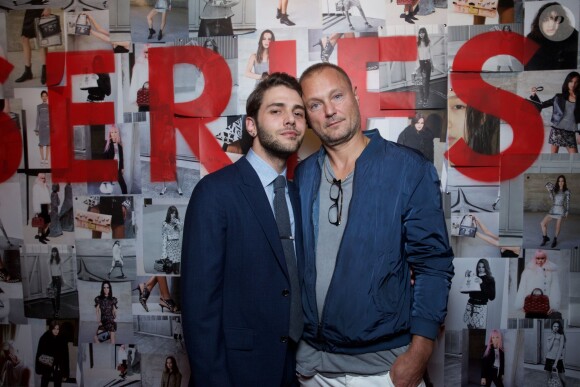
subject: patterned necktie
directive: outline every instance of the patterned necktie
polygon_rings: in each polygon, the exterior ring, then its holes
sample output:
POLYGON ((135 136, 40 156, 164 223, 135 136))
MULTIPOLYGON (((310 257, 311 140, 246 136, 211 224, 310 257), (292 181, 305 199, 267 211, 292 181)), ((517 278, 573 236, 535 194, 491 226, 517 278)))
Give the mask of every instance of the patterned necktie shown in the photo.
POLYGON ((290 293, 290 321, 289 336, 294 342, 298 342, 302 334, 303 326, 303 320, 299 285, 296 258, 294 247, 294 240, 292 233, 288 208, 286 197, 286 180, 284 176, 280 175, 274 180, 274 212, 283 249, 290 281, 291 292, 290 293))

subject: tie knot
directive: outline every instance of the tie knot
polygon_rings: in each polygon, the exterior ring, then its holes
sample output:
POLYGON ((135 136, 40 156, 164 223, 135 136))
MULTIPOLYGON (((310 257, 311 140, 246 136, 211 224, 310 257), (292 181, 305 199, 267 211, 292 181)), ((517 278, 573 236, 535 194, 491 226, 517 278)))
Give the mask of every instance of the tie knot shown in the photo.
POLYGON ((286 179, 283 175, 279 175, 274 181, 273 186, 274 184, 274 189, 275 191, 286 187, 286 179))

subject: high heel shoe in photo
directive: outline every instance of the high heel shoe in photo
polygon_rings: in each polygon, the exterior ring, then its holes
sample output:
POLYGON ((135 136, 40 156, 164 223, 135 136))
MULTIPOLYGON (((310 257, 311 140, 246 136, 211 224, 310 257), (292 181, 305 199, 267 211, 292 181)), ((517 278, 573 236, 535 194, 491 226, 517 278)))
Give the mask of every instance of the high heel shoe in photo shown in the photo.
POLYGON ((172 299, 166 299, 160 298, 159 306, 160 305, 162 310, 162 314, 164 312, 164 308, 168 309, 170 313, 180 313, 179 309, 175 303, 172 299))
POLYGON ((149 312, 147 304, 147 300, 150 294, 150 292, 147 287, 145 283, 141 284, 141 282, 134 290, 138 290, 139 292, 139 299, 140 303, 144 309, 148 312, 149 312))
POLYGON ((152 39, 152 38, 154 35, 156 31, 152 28, 149 28, 149 32, 148 39, 152 39))

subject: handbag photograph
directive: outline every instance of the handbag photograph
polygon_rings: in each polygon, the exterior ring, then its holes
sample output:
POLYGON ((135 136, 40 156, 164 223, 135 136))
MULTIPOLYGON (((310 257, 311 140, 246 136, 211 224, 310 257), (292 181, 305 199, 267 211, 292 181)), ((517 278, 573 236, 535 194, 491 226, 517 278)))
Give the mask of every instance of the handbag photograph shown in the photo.
POLYGON ((86 74, 81 78, 80 89, 83 90, 87 90, 89 89, 98 87, 98 82, 97 84, 98 76, 95 74, 86 74))
POLYGON ((35 19, 36 35, 38 43, 40 47, 46 47, 57 46, 62 45, 62 41, 60 19, 57 15, 50 15, 35 19))
POLYGON ((474 238, 477 230, 473 217, 467 214, 468 215, 453 214, 451 217, 451 235, 461 237, 469 237, 474 238))
POLYGON ((150 105, 149 98, 149 91, 148 86, 146 89, 145 85, 149 82, 145 82, 142 87, 137 92, 137 97, 136 102, 139 107, 144 106, 148 106, 150 105))
POLYGON ((173 269, 173 265, 172 261, 168 258, 164 258, 166 259, 160 259, 155 261, 154 264, 154 270, 168 274, 172 273, 173 269))
POLYGON ((541 289, 535 288, 530 295, 525 297, 523 309, 526 314, 530 314, 547 316, 548 312, 550 309, 550 305, 548 296, 544 295, 541 289))
POLYGON ((475 16, 489 17, 492 18, 497 17, 497 9, 499 0, 453 0, 453 11, 457 13, 461 13, 468 14, 475 16))
POLYGON ((52 367, 54 363, 54 357, 49 355, 41 354, 38 359, 38 360, 41 364, 46 366, 48 367, 52 367))
POLYGON ((110 332, 104 329, 105 328, 101 325, 99 325, 98 329, 97 327, 96 335, 99 342, 104 342, 110 339, 110 332))
POLYGON ((548 380, 547 385, 549 387, 561 387, 562 385, 557 373, 553 372, 552 371, 548 380))
POLYGON ((472 292, 481 291, 481 288, 479 283, 475 282, 475 278, 477 278, 477 277, 474 272, 470 271, 472 270, 467 270, 464 281, 460 289, 461 294, 462 293, 468 293, 472 292))
POLYGON ((75 24, 75 28, 74 33, 76 35, 82 35, 86 36, 90 35, 91 30, 91 26, 87 16, 84 14, 79 14, 77 17, 75 24))
POLYGON ((31 221, 31 226, 34 227, 40 228, 45 227, 45 223, 44 218, 43 218, 40 216, 34 216, 31 221))
POLYGON ((50 286, 49 284, 46 290, 47 294, 48 299, 49 298, 54 299, 56 298, 56 288, 51 282, 50 286))

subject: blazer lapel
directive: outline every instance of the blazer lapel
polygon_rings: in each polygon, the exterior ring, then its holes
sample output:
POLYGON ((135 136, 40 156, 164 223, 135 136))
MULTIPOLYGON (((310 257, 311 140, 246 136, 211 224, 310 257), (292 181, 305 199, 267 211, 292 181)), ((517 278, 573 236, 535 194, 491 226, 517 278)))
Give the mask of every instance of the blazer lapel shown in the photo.
POLYGON ((260 224, 263 232, 267 239, 281 268, 288 279, 287 267, 284 254, 278 231, 277 225, 269 202, 263 187, 255 171, 245 158, 241 158, 236 164, 239 170, 242 181, 240 188, 250 207, 256 218, 260 224))

